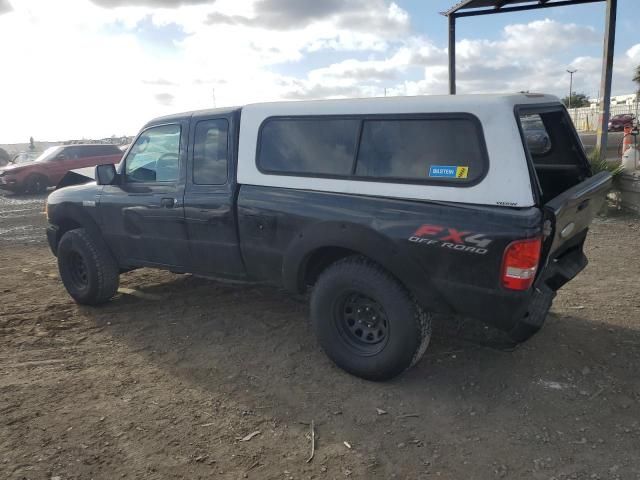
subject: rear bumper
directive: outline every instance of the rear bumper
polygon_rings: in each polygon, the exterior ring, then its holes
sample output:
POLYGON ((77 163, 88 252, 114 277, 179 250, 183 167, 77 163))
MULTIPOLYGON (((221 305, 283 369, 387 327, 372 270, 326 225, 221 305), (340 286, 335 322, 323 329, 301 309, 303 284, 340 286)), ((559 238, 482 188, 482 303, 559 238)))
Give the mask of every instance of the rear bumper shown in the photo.
POLYGON ((59 228, 55 225, 49 224, 46 230, 46 234, 48 243, 51 250, 54 255, 57 256, 57 244, 59 228))
POLYGON ((580 244, 558 258, 551 261, 539 275, 533 288, 525 292, 509 291, 501 288, 493 289, 481 289, 453 283, 447 284, 440 293, 443 300, 440 310, 444 313, 452 313, 477 319, 508 333, 514 341, 521 342, 526 340, 538 331, 542 326, 558 289, 575 277, 581 271, 585 268, 588 262, 580 244))
POLYGON ((557 290, 574 278, 587 266, 588 261, 582 250, 582 243, 580 246, 551 261, 539 277, 534 287, 532 296, 525 313, 515 324, 513 328, 509 333, 513 340, 519 342, 525 341, 538 331, 543 325, 549 310, 556 295, 557 290))

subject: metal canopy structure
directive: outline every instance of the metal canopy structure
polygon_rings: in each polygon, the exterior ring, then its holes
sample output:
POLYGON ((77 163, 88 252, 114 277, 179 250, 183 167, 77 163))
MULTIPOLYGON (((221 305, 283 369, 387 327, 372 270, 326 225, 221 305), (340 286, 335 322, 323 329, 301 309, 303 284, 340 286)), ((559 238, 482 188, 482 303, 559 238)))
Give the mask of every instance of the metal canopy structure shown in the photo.
POLYGON ((602 161, 606 158, 607 134, 610 110, 612 73, 615 41, 615 32, 617 8, 617 0, 463 0, 441 14, 448 16, 449 28, 449 90, 452 95, 456 93, 456 19, 466 17, 542 9, 555 7, 570 6, 600 2, 607 2, 605 26, 603 64, 602 64, 600 109, 602 113, 598 126, 597 143, 602 161))

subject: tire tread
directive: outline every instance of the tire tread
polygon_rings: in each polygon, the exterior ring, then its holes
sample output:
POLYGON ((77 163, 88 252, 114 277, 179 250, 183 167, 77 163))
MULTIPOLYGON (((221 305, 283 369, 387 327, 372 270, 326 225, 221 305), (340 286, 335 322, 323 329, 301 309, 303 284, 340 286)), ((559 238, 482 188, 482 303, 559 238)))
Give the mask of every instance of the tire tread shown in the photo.
POLYGON ((93 305, 104 303, 111 299, 115 294, 119 286, 119 267, 108 248, 101 239, 95 239, 85 228, 78 228, 66 232, 60 242, 64 241, 66 236, 72 237, 72 241, 81 241, 87 249, 91 257, 91 260, 96 269, 97 285, 95 293, 90 298, 82 299, 74 298, 80 303, 93 305))
POLYGON ((431 336, 431 314, 423 309, 416 300, 397 278, 380 265, 366 257, 359 255, 355 255, 340 259, 328 267, 319 275, 314 290, 320 285, 327 283, 332 283, 335 278, 346 276, 366 277, 371 281, 384 284, 385 288, 393 289, 395 295, 412 306, 415 321, 418 326, 420 339, 418 346, 410 362, 402 371, 391 374, 384 372, 378 376, 368 374, 366 378, 374 380, 384 380, 400 374, 418 363, 424 354, 429 344, 431 336))

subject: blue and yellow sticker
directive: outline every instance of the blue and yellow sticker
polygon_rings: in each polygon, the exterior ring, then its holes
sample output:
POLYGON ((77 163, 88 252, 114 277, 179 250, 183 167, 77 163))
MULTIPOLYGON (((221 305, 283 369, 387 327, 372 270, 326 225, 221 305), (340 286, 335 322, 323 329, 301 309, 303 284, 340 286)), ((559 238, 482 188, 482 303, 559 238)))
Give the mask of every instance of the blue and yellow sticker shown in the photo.
POLYGON ((468 178, 469 166, 438 166, 434 165, 429 167, 429 177, 444 178, 453 178, 464 179, 468 178))

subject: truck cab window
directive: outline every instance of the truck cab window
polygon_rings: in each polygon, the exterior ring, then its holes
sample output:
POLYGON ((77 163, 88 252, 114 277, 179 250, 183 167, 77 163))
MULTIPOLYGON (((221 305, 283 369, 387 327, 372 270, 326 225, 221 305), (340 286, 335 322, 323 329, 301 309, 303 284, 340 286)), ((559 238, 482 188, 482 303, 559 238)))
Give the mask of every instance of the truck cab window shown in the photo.
POLYGON ((217 119, 215 120, 202 121, 197 124, 195 131, 194 151, 193 160, 193 183, 200 185, 222 185, 227 182, 228 146, 228 123, 226 119, 217 119))
POLYGON ((136 141, 128 155, 125 162, 125 173, 127 182, 133 183, 146 182, 171 182, 177 180, 179 171, 180 137, 180 125, 163 125, 150 128, 143 132, 136 141))

